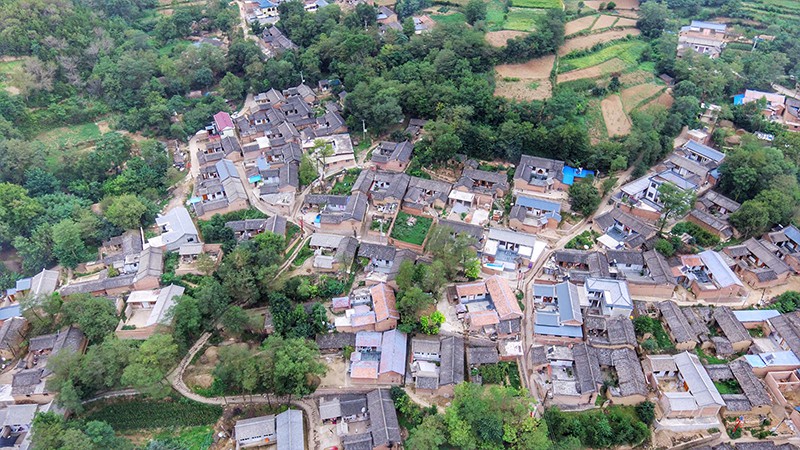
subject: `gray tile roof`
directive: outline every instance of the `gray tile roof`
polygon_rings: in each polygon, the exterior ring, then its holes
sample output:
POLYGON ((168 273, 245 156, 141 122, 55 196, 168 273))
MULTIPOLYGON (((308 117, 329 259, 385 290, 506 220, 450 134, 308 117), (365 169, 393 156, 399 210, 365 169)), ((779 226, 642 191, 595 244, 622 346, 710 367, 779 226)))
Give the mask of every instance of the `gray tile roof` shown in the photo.
POLYGON ((564 162, 555 160, 537 157, 529 155, 522 155, 516 170, 514 178, 523 180, 526 182, 530 182, 531 176, 537 168, 547 170, 551 177, 560 181, 563 180, 563 174, 564 162))
POLYGON ((395 329, 383 332, 381 344, 381 352, 379 370, 379 374, 391 372, 399 374, 405 374, 406 366, 406 357, 407 335, 395 329))
POLYGON ((721 306, 714 309, 713 313, 713 317, 716 321, 718 325, 722 330, 725 336, 732 342, 752 341, 751 336, 739 320, 735 316, 730 308, 726 306, 721 306))
POLYGON ((299 410, 289 409, 277 415, 275 419, 276 423, 276 432, 277 450, 305 450, 305 436, 303 420, 303 413, 299 410))
POLYGON ((730 368, 733 374, 740 386, 744 394, 752 405, 757 406, 769 405, 772 404, 772 400, 760 379, 754 374, 752 368, 745 360, 738 359, 730 363, 730 368))
POLYGON ((395 445, 399 445, 403 442, 400 433, 400 428, 394 404, 388 390, 384 389, 378 389, 368 393, 367 398, 370 420, 370 431, 372 435, 373 443, 374 447, 386 446, 390 448, 395 445))
POLYGON ((598 391, 598 385, 603 384, 603 378, 595 349, 582 342, 575 345, 572 349, 577 389, 579 393, 584 394, 598 391))
POLYGON ((413 145, 408 140, 398 143, 394 142, 382 141, 374 150, 372 156, 372 161, 376 163, 386 163, 392 161, 397 161, 403 163, 410 161, 413 149, 413 145))
POLYGON ((494 364, 499 362, 499 353, 496 346, 482 347, 466 347, 467 358, 467 362, 470 367, 480 366, 486 364, 494 364))
POLYGON ((344 450, 373 450, 372 440, 372 436, 370 432, 365 432, 365 433, 350 435, 346 435, 343 439, 344 450))
POLYGON ((458 384, 464 381, 464 338, 456 336, 448 336, 441 339, 441 359, 440 366, 439 385, 443 386, 453 384, 458 384))
POLYGON ((698 336, 692 328, 686 317, 676 303, 670 301, 658 302, 658 307, 662 315, 664 321, 667 325, 672 336, 677 342, 688 342, 693 341, 699 343, 698 336))
POLYGON ((320 350, 340 350, 347 346, 355 347, 356 333, 347 333, 335 332, 333 333, 320 334, 316 336, 316 342, 320 350))

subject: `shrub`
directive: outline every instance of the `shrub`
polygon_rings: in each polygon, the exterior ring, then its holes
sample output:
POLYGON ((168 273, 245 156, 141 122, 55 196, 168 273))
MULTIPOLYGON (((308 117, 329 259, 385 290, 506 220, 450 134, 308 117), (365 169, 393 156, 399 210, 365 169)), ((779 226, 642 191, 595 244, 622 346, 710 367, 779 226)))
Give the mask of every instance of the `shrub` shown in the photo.
POLYGON ((670 257, 674 255, 676 251, 672 243, 665 239, 660 239, 655 243, 655 248, 658 252, 667 257, 670 257))
POLYGON ((652 424, 655 418, 655 405, 649 401, 645 401, 640 403, 635 406, 635 411, 637 415, 642 421, 648 425, 652 424))

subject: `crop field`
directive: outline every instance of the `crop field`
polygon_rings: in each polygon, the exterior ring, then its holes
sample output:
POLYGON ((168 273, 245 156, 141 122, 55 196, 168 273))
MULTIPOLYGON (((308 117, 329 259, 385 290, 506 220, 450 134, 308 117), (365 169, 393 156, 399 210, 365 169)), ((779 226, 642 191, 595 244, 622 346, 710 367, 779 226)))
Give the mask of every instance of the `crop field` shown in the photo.
POLYGON ((565 24, 565 35, 568 36, 590 28, 592 27, 598 16, 593 15, 591 16, 586 16, 569 22, 565 24))
POLYGON ((668 108, 672 106, 674 99, 670 93, 670 92, 665 90, 662 94, 650 101, 640 106, 638 109, 644 110, 656 105, 659 105, 668 108))
POLYGON ((609 60, 594 66, 583 69, 569 71, 558 75, 558 83, 589 78, 597 78, 624 70, 627 66, 625 62, 618 58, 613 58, 609 60))
POLYGON ((487 28, 490 32, 503 30, 505 19, 505 8, 504 3, 499 0, 491 0, 487 5, 487 13, 486 20, 487 28))
POLYGON ((612 26, 617 22, 618 18, 614 16, 604 15, 600 15, 598 19, 595 22, 592 28, 593 31, 605 28, 608 28, 612 26))
POLYGON ((603 117, 609 137, 626 136, 630 131, 632 126, 631 122, 624 109, 621 99, 619 95, 614 94, 608 97, 601 102, 601 109, 603 117))
POLYGON ((665 89, 665 86, 652 83, 645 83, 625 89, 620 93, 625 112, 629 113, 645 101, 653 99, 665 89))
POLYGON ((637 20, 623 17, 620 17, 614 26, 617 27, 621 27, 625 28, 632 27, 636 27, 637 20))
POLYGON ((499 76, 503 78, 532 79, 537 79, 548 78, 553 66, 555 59, 554 55, 548 55, 543 57, 533 59, 524 63, 514 64, 505 64, 497 66, 495 68, 499 76))
POLYGON ((512 100, 523 100, 527 101, 536 100, 543 100, 552 96, 552 87, 550 81, 546 79, 541 80, 519 80, 511 81, 497 80, 495 84, 495 90, 494 95, 512 100))
POLYGON ((37 136, 36 140, 43 143, 47 148, 56 149, 63 147, 75 147, 94 144, 92 143, 101 137, 101 131, 96 123, 90 122, 84 124, 62 127, 49 130, 37 136))
POLYGON ((527 8, 559 9, 564 7, 563 6, 562 0, 512 0, 512 6, 516 7, 527 8))
POLYGON ((527 35, 526 32, 510 30, 501 30, 499 31, 491 31, 486 33, 486 39, 489 44, 495 47, 502 47, 506 45, 508 40, 519 37, 527 35))
POLYGON ((635 66, 642 53, 647 46, 645 42, 638 40, 631 40, 607 46, 596 52, 583 56, 575 58, 564 58, 559 61, 559 72, 563 73, 592 67, 613 59, 617 59, 628 65, 635 66))
POLYGON ((207 405, 182 399, 168 402, 139 399, 104 404, 88 415, 87 420, 100 420, 106 422, 118 431, 159 428, 174 426, 197 426, 214 424, 222 414, 222 407, 215 405, 207 405))
POLYGON ((432 223, 432 218, 413 216, 401 211, 397 215, 391 234, 392 238, 413 244, 420 245, 423 243, 432 223))
MULTIPOLYGON (((617 1, 615 0, 616 8, 618 10, 634 10, 639 9, 639 0, 623 0, 617 1)), ((588 0, 584 2, 587 7, 597 10, 599 9, 601 3, 606 5, 607 1, 593 0, 588 0)))
POLYGON ((540 18, 546 11, 539 9, 510 8, 505 22, 503 28, 507 30, 522 31, 528 32, 535 31, 537 25, 540 18))
POLYGON ((620 39, 630 35, 631 36, 638 36, 641 32, 637 29, 629 29, 625 30, 611 30, 600 33, 581 36, 566 40, 564 44, 558 49, 559 56, 564 56, 575 50, 582 50, 592 48, 595 44, 608 42, 620 39))
POLYGON ((460 12, 452 12, 454 13, 442 14, 433 14, 429 16, 437 23, 446 24, 466 23, 466 18, 464 14, 460 12))

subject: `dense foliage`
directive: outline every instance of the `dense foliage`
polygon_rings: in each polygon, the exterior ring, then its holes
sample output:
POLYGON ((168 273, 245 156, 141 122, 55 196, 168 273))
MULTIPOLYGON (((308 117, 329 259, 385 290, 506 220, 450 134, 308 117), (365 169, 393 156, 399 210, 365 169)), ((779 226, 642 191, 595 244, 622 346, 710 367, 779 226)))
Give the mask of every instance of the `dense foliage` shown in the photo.
POLYGON ((578 413, 568 413, 562 412, 556 408, 549 408, 545 410, 544 417, 551 440, 569 448, 589 447, 594 448, 608 448, 623 445, 637 446, 651 437, 648 425, 639 419, 638 415, 632 413, 629 408, 621 407, 611 407, 605 410, 595 410, 578 413))

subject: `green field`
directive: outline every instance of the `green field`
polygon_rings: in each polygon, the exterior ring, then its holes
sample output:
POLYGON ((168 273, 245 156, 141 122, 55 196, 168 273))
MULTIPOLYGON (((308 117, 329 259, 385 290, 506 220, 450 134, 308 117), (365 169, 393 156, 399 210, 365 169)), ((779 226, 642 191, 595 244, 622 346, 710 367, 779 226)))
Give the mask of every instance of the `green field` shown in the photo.
POLYGON ((9 86, 7 83, 12 72, 18 68, 22 65, 22 61, 11 61, 7 62, 0 62, 0 89, 4 89, 9 86))
POLYGON ((162 432, 153 437, 154 439, 182 449, 193 450, 205 450, 209 448, 213 442, 213 428, 210 426, 199 426, 173 430, 170 432, 162 432))
POLYGON ((512 6, 516 7, 527 8, 535 8, 554 9, 558 9, 563 8, 562 0, 512 0, 512 6))
POLYGON ((49 130, 37 136, 35 140, 41 142, 47 147, 53 149, 78 146, 82 144, 91 143, 100 138, 101 134, 99 127, 93 122, 66 127, 62 127, 49 130))
POLYGON ((510 8, 508 14, 507 19, 502 29, 520 31, 534 31, 539 22, 540 18, 545 11, 544 10, 517 8, 510 8))
POLYGON ((490 31, 499 31, 503 29, 505 20, 505 10, 503 2, 496 0, 491 0, 487 6, 487 15, 486 19, 487 29, 490 31))
POLYGON ((157 401, 141 399, 135 399, 122 402, 109 402, 101 405, 85 418, 90 421, 95 420, 105 421, 117 431, 171 427, 190 427, 214 424, 222 414, 222 407, 215 405, 207 405, 183 399, 172 401, 157 401))
POLYGON ((575 70, 591 67, 600 64, 613 58, 618 58, 632 66, 638 65, 638 61, 647 44, 639 40, 630 40, 605 47, 598 51, 585 56, 574 58, 562 58, 559 64, 559 73, 563 73, 575 70))
POLYGON ((401 211, 397 214, 394 226, 391 233, 392 238, 405 242, 417 245, 421 245, 423 243, 432 223, 432 218, 413 216, 401 211), (414 223, 413 225, 409 225, 410 218, 414 223))
POLYGON ((465 23, 466 19, 464 14, 460 12, 443 15, 438 14, 429 16, 436 22, 443 24, 448 24, 465 23))

